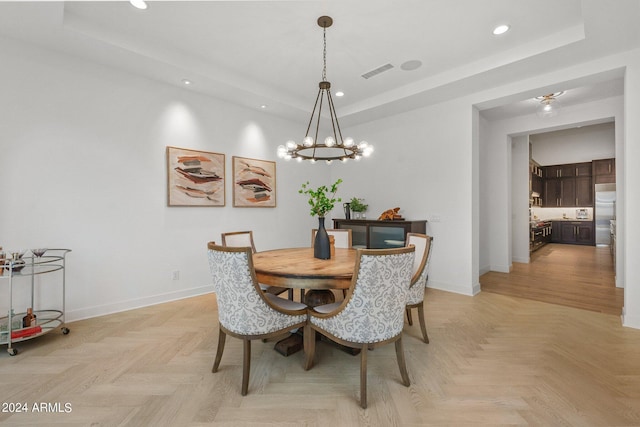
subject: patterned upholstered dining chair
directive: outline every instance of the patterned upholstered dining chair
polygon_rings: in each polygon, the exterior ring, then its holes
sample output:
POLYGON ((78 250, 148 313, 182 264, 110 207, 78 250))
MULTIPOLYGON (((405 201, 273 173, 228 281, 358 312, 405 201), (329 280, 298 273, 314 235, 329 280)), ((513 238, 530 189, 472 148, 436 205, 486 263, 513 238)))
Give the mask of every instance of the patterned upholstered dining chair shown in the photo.
MULTIPOLYGON (((222 245, 228 247, 251 247, 252 253, 256 252, 252 231, 239 231, 233 232, 221 233, 222 245)), ((260 288, 265 292, 275 295, 279 295, 285 292, 288 292, 288 296, 290 300, 293 300, 293 290, 283 287, 264 285, 266 284, 260 284, 260 288)))
POLYGON ((210 242, 208 246, 208 258, 218 304, 219 322, 218 345, 212 372, 217 372, 222 358, 227 334, 240 339, 243 343, 243 370, 241 394, 246 395, 248 391, 251 353, 251 340, 271 338, 304 326, 307 319, 307 305, 281 298, 261 291, 257 282, 252 260, 252 250, 248 247, 223 247, 210 242))
POLYGON ((406 240, 406 246, 413 245, 415 248, 415 257, 413 267, 413 274, 407 300, 406 313, 409 325, 413 325, 411 309, 416 308, 417 310, 422 334, 424 342, 428 344, 429 340, 427 332, 424 311, 424 301, 427 279, 428 281, 428 269, 433 246, 433 237, 424 234, 414 233, 407 233, 406 240))
POLYGON ((394 249, 366 249, 358 250, 353 278, 346 297, 343 301, 316 307, 309 309, 309 320, 304 330, 305 370, 311 369, 314 362, 316 341, 315 336, 317 331, 334 341, 348 347, 360 349, 360 401, 362 408, 367 408, 367 350, 389 343, 394 342, 398 364, 404 385, 409 387, 410 381, 406 366, 402 344, 402 333, 407 294, 409 289, 415 248, 411 246, 394 249))

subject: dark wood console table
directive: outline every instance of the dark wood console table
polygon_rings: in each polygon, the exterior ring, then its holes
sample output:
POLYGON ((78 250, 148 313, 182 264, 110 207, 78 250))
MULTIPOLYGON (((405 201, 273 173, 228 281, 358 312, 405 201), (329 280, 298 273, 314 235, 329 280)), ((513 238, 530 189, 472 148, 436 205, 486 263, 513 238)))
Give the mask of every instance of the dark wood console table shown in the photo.
POLYGON ((426 220, 380 220, 358 219, 333 219, 334 228, 339 229, 344 229, 348 228, 352 230, 352 243, 354 248, 366 248, 377 249, 401 247, 405 245, 406 238, 406 234, 410 232, 426 234, 426 220))

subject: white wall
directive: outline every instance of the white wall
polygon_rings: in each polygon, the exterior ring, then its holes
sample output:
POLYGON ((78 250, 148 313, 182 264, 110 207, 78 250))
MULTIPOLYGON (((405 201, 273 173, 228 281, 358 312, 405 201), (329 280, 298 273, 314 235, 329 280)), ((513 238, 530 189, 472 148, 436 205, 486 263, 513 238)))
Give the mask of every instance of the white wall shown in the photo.
POLYGON ((512 218, 511 243, 511 260, 514 262, 529 263, 529 257, 529 181, 530 177, 529 170, 529 137, 525 135, 512 138, 511 151, 511 174, 512 178, 511 205, 512 218))
POLYGON ((640 159, 640 107, 640 51, 635 56, 629 60, 625 75, 624 130, 624 138, 626 142, 622 148, 617 144, 616 158, 623 158, 622 171, 616 162, 616 190, 623 193, 623 198, 618 197, 617 207, 617 251, 623 251, 622 265, 625 283, 625 305, 624 324, 640 329, 640 265, 637 261, 637 257, 640 252, 640 222, 635 220, 637 214, 640 210, 640 197, 638 197, 638 188, 640 188, 640 170, 637 166, 640 159), (621 190, 619 183, 622 177, 626 184, 621 190), (618 241, 622 234, 623 242, 618 241), (623 156, 618 154, 623 150, 623 156))
MULTIPOLYGON (((309 214, 305 198, 296 193, 302 182, 308 179, 317 184, 326 183, 327 165, 317 165, 312 169, 293 163, 277 162, 277 208, 232 208, 232 187, 226 182, 226 207, 167 207, 165 146, 170 145, 226 154, 226 177, 230 180, 232 155, 275 161, 276 146, 301 130, 300 126, 257 111, 237 107, 189 92, 67 56, 4 40, 0 42, 0 147, 0 169, 3 191, 0 207, 0 245, 5 248, 66 247, 74 250, 68 257, 67 292, 67 320, 89 317, 211 291, 206 252, 206 241, 220 241, 220 232, 253 229, 258 249, 308 245, 310 237, 306 230, 318 225, 309 214), (180 279, 174 282, 170 276, 173 270, 180 270, 180 279)), ((0 297, 0 312, 6 312, 7 296, 0 297)))
POLYGON ((532 145, 532 158, 542 166, 558 164, 564 164, 584 162, 589 162, 596 159, 615 158, 615 122, 598 124, 530 135, 530 141, 532 145))
MULTIPOLYGON (((478 191, 479 195, 479 239, 478 244, 490 242, 492 240, 489 228, 481 221, 490 216, 490 203, 482 202, 488 200, 491 193, 489 183, 490 169, 482 166, 488 164, 489 151, 485 148, 488 143, 487 139, 490 133, 490 122, 480 115, 479 120, 479 177, 479 187, 478 191)), ((479 250, 479 276, 490 271, 490 267, 491 259, 489 250, 479 250)))
POLYGON ((344 189, 347 196, 363 197, 369 205, 368 216, 374 218, 388 208, 401 207, 400 213, 407 219, 427 219, 427 234, 434 236, 434 250, 431 261, 429 286, 435 288, 471 295, 479 291, 477 268, 473 270, 473 221, 472 192, 474 178, 472 171, 472 107, 467 101, 451 101, 430 107, 423 108, 347 129, 345 133, 358 140, 365 139, 375 145, 375 151, 372 157, 362 162, 344 165, 338 163, 332 170, 332 178, 342 177, 345 181, 344 189))

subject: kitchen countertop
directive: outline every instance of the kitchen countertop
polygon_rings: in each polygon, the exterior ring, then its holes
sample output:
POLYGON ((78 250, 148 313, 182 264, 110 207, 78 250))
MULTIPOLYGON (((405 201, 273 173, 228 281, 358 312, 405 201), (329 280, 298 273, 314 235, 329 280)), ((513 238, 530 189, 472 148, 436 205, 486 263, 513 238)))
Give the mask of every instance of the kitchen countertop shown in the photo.
POLYGON ((594 220, 591 218, 585 219, 567 218, 554 218, 549 220, 550 221, 583 221, 590 222, 594 220))

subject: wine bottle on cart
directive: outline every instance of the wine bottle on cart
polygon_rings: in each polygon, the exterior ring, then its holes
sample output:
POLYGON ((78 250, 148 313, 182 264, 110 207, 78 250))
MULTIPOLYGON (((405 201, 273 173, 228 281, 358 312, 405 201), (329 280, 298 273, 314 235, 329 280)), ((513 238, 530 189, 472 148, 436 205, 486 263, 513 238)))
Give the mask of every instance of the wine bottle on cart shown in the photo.
POLYGON ((23 328, 29 327, 36 326, 37 323, 36 316, 33 312, 33 308, 28 308, 26 314, 23 318, 23 328))

